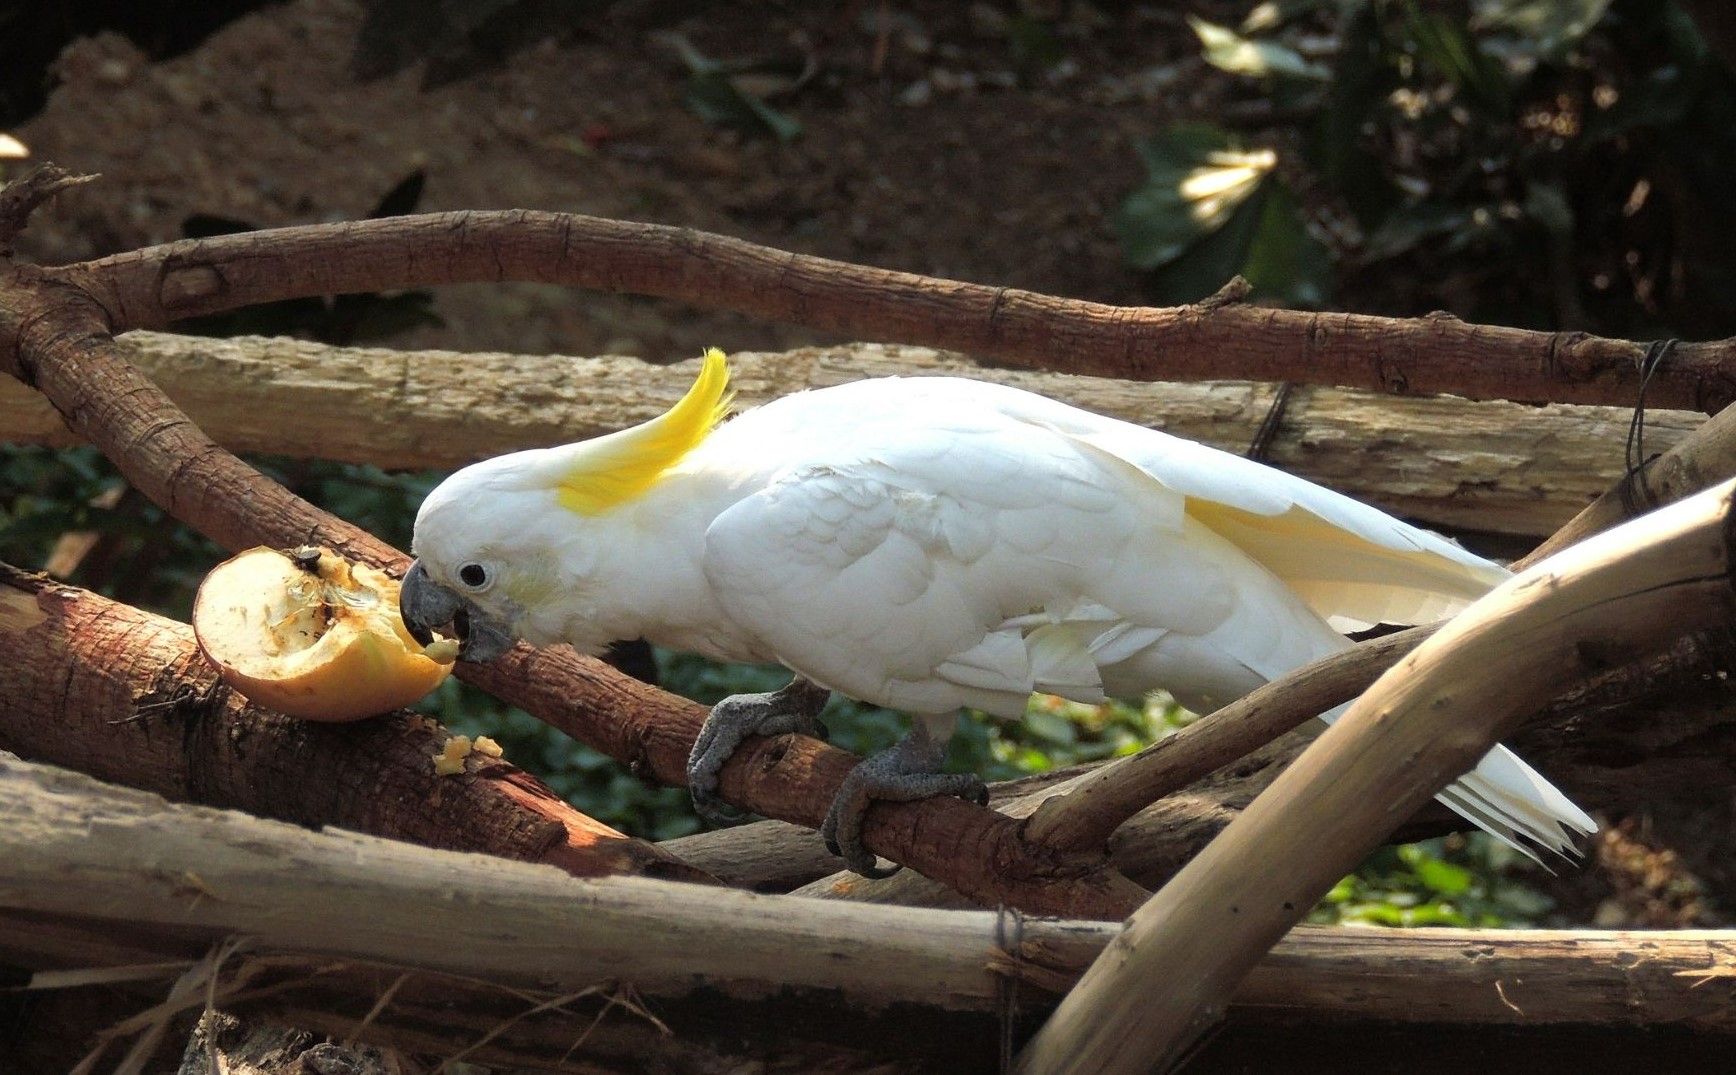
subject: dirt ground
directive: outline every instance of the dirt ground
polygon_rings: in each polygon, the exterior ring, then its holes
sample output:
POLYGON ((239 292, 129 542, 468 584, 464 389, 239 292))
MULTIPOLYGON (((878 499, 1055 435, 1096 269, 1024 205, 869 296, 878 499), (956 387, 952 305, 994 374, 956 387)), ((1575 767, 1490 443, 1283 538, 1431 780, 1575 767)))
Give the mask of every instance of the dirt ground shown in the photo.
MULTIPOLYGON (((47 109, 14 131, 39 159, 104 176, 38 216, 18 247, 24 258, 56 264, 181 238, 186 219, 202 213, 268 226, 358 218, 416 169, 427 175, 420 211, 532 207, 689 226, 854 262, 1115 303, 1141 302, 1141 277, 1123 265, 1107 219, 1142 174, 1134 143, 1177 118, 1217 113, 1241 91, 1205 66, 1180 8, 1160 5, 1068 5, 1056 32, 1060 63, 1021 77, 1004 23, 1013 5, 941 2, 715 5, 623 1, 609 6, 570 41, 533 46, 497 68, 424 90, 421 66, 365 83, 348 73, 364 10, 358 0, 294 0, 239 19, 181 58, 153 64, 128 40, 112 33, 78 41, 63 53, 47 109), (786 57, 808 66, 808 78, 767 101, 802 124, 802 135, 790 143, 708 124, 683 102, 678 38, 715 60, 786 57)), ((444 325, 393 338, 394 346, 579 354, 624 353, 661 361, 697 355, 703 346, 775 350, 823 340, 813 331, 647 299, 577 293, 536 284, 447 288, 435 300, 444 325)), ((1567 873, 1554 885, 1564 919, 1608 926, 1717 924, 1717 893, 1732 891, 1729 804, 1718 810, 1632 818, 1601 838, 1598 869, 1567 873)), ((1246 5, 1192 4, 1193 10, 1233 21, 1246 5)))
MULTIPOLYGON (((1106 217, 1142 174, 1133 143, 1179 113, 1199 113, 1227 84, 1210 78, 1178 10, 1135 10, 1062 22, 1063 61, 1019 89, 999 4, 899 3, 883 37, 872 29, 881 5, 746 5, 612 4, 573 42, 535 46, 494 70, 422 92, 422 67, 363 84, 347 73, 364 10, 356 0, 298 0, 241 18, 189 54, 154 66, 125 38, 110 34, 75 42, 60 58, 60 85, 45 111, 16 132, 38 158, 105 175, 101 184, 65 197, 59 213, 32 226, 21 252, 44 261, 72 260, 181 237, 184 218, 202 212, 268 226, 360 217, 415 168, 428 174, 421 210, 536 208, 684 225, 854 262, 1113 302, 1140 301, 1140 276, 1123 266, 1106 217), (711 59, 788 58, 812 67, 801 87, 768 99, 804 127, 793 143, 707 124, 683 103, 677 36, 711 59)), ((578 295, 546 286, 450 288, 437 301, 446 329, 421 331, 395 344, 582 354, 619 351, 659 360, 690 356, 712 343, 736 349, 813 343, 812 331, 669 307, 649 300, 578 295)))

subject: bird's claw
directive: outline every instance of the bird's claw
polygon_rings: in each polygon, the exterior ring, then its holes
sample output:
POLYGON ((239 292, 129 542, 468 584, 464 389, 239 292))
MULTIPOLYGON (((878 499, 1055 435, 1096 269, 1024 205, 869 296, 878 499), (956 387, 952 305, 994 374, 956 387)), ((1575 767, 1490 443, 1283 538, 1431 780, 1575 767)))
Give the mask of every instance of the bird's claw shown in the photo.
POLYGON ((911 801, 944 795, 962 798, 986 806, 989 795, 985 784, 972 774, 945 774, 928 771, 927 762, 939 762, 933 754, 912 749, 915 744, 908 738, 895 747, 864 760, 849 773, 836 796, 819 831, 829 851, 842 859, 852 871, 869 878, 887 878, 901 867, 881 868, 875 855, 863 844, 862 829, 868 809, 876 801, 911 801))
POLYGON ((752 816, 750 812, 737 810, 716 794, 715 789, 702 789, 696 786, 690 785, 690 796, 693 808, 697 816, 710 828, 729 828, 745 823, 752 816))
POLYGON ((774 692, 728 696, 713 706, 688 757, 687 770, 690 794, 696 814, 711 826, 724 827, 740 824, 751 816, 750 812, 734 810, 717 793, 722 768, 747 737, 754 735, 776 735, 796 732, 824 738, 825 730, 817 716, 830 693, 798 677, 784 688, 774 692))

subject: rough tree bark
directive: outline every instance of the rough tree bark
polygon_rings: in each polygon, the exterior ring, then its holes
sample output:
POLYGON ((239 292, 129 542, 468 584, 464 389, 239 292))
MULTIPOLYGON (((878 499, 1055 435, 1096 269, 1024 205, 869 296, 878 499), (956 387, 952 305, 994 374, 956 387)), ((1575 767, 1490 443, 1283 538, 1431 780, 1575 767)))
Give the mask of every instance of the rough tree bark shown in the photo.
POLYGON ((852 338, 921 344, 988 357, 1022 367, 1143 380, 1236 379, 1342 385, 1401 395, 1446 392, 1479 399, 1629 405, 1645 382, 1650 406, 1716 412, 1736 398, 1736 346, 1729 342, 1682 344, 1657 369, 1647 370, 1645 346, 1572 332, 1548 333, 1469 324, 1444 314, 1419 320, 1289 311, 1216 301, 1174 308, 1124 308, 871 268, 763 247, 737 239, 673 227, 522 210, 433 214, 264 231, 175 243, 42 272, 43 283, 66 283, 92 296, 109 316, 112 329, 163 327, 173 320, 284 298, 467 282, 530 280, 667 297, 838 332, 852 338))
MULTIPOLYGON (((422 848, 348 833, 317 833, 228 811, 182 806, 51 767, 0 761, 0 909, 0 956, 40 972, 28 984, 36 990, 101 985, 159 996, 177 976, 183 1001, 137 1020, 139 1028, 214 1004, 376 1043, 451 1056, 499 1030, 472 1058, 556 1068, 582 1035, 577 1069, 726 1058, 792 1064, 916 1062, 918 1070, 991 1070, 999 1019, 1036 1019, 1119 932, 1109 923, 1024 919, 1006 913, 848 907, 635 878, 578 879, 534 865, 422 848)), ((1239 1021, 1628 1025, 1665 1021, 1706 1030, 1736 1029, 1730 993, 1736 946, 1724 933, 1593 934, 1547 931, 1352 931, 1304 928, 1276 948, 1233 999, 1239 1021)))
POLYGON ((1218 1018, 1228 997, 1253 964, 1405 815, 1468 768, 1552 692, 1587 678, 1616 653, 1631 661, 1697 629, 1736 625, 1736 486, 1735 480, 1583 543, 1528 570, 1467 609, 1388 672, 1293 766, 1131 919, 1112 951, 1100 958, 1021 1055, 1017 1071, 1117 1073, 1169 1069, 1218 1018))
MULTIPOLYGON (((512 450, 593 437, 655 416, 684 393, 686 368, 656 366, 618 355, 593 358, 339 348, 289 339, 201 339, 136 331, 117 340, 127 359, 167 392, 205 432, 229 449, 372 464, 385 468, 451 468, 512 450)), ((1289 395, 1278 434, 1264 457, 1275 465, 1434 527, 1545 537, 1625 475, 1624 442, 1631 411, 1626 408, 1474 402, 1452 397, 1397 397, 1360 390, 1299 386, 1289 395)), ((961 356, 910 346, 855 344, 777 354, 732 354, 738 410, 796 391, 874 376, 956 374, 1012 385, 1240 453, 1272 408, 1276 386, 1246 382, 1152 383, 983 367, 961 356)), ((43 396, 11 381, 0 381, 0 435, 16 442, 66 444, 76 441, 43 396)), ((1644 437, 1648 452, 1669 450, 1705 420, 1696 412, 1649 410, 1644 437)))
POLYGON ((190 628, 85 591, 0 565, 0 648, 6 653, 7 697, 0 728, 0 748, 183 800, 233 807, 310 826, 331 825, 454 849, 482 851, 551 864, 583 876, 625 871, 703 880, 705 875, 645 841, 627 837, 577 811, 529 774, 506 762, 472 754, 464 774, 448 778, 435 775, 431 760, 450 736, 436 721, 409 713, 348 724, 314 724, 258 709, 226 688, 195 645, 190 628))

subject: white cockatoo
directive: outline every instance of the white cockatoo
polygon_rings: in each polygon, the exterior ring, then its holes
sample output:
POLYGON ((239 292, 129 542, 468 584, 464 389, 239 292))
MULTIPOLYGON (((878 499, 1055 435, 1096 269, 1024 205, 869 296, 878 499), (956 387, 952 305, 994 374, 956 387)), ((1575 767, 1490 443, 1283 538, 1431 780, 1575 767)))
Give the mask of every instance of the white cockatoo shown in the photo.
MULTIPOLYGON (((689 762, 690 789, 703 814, 718 816, 717 772, 745 735, 819 730, 815 717, 830 692, 913 714, 913 731, 897 746, 858 765, 835 802, 824 833, 855 869, 872 872, 875 858, 860 844, 861 818, 872 800, 983 793, 976 778, 936 772, 961 706, 1016 720, 1035 691, 1089 703, 1164 689, 1194 711, 1208 713, 1284 673, 1349 646, 1341 626, 1427 622, 1453 614, 1509 576, 1502 567, 1333 491, 1234 455, 1007 387, 959 378, 884 378, 791 395, 726 421, 728 368, 722 352, 711 350, 690 392, 667 413, 636 427, 569 446, 518 452, 463 468, 435 489, 420 508, 401 606, 407 625, 420 634, 452 621, 468 660, 494 659, 519 639, 598 653, 614 640, 638 638, 723 661, 779 662, 796 674, 784 691, 730 698, 715 708, 689 762)), ((1571 855, 1576 836, 1596 831, 1593 820, 1508 749, 1498 746, 1439 797, 1449 808, 1530 855, 1532 845, 1571 855)))

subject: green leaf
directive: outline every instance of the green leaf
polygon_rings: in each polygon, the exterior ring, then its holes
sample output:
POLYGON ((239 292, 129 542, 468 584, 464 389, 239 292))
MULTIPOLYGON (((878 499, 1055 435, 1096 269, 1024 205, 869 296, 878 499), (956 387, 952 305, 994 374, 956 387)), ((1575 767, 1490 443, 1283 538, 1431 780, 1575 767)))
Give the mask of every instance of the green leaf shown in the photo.
POLYGON ((1257 41, 1243 36, 1228 28, 1189 15, 1188 22, 1201 42, 1205 59, 1214 66, 1231 73, 1250 77, 1303 79, 1323 82, 1330 79, 1332 73, 1325 66, 1308 61, 1292 48, 1270 41, 1257 41))
POLYGON ((1340 22, 1341 45, 1325 103, 1305 143, 1308 160, 1328 186, 1341 195, 1364 227, 1372 228, 1390 211, 1399 198, 1385 163, 1370 152, 1363 132, 1399 82, 1393 60, 1387 49, 1383 34, 1384 25, 1371 2, 1349 6, 1340 22))
POLYGON ((1050 743, 1062 745, 1071 745, 1077 742, 1078 734, 1075 725, 1063 715, 1047 712, 1033 707, 1028 709, 1023 719, 1024 728, 1033 736, 1050 743))
POLYGON ((753 132, 769 132, 783 142, 791 141, 800 135, 802 128, 796 120, 770 107, 756 95, 743 89, 734 76, 753 72, 755 65, 730 64, 707 57, 682 36, 676 33, 668 39, 692 74, 683 88, 683 102, 706 122, 753 132))
POLYGON ((1505 122, 1509 117, 1514 86, 1502 64, 1482 49, 1478 41, 1464 25, 1438 15, 1411 12, 1406 16, 1405 26, 1418 60, 1441 74, 1462 92, 1464 101, 1482 111, 1488 122, 1505 122))
POLYGON ((1417 877, 1427 889, 1443 895, 1459 895, 1470 889, 1474 878, 1469 870, 1440 859, 1424 858, 1413 865, 1417 877))
MULTIPOLYGON (((1178 127, 1139 145, 1149 173, 1144 184, 1127 197, 1112 222, 1128 263, 1138 269, 1156 269, 1177 259, 1194 244, 1225 227, 1241 207, 1258 193, 1277 161, 1272 150, 1242 151, 1228 133, 1208 126, 1191 124, 1178 127)), ((1224 282, 1224 277, 1205 290, 1209 293, 1224 282)))
POLYGON ((1602 18, 1610 5, 1610 0, 1477 0, 1473 7, 1472 25, 1480 29, 1509 31, 1533 58, 1558 59, 1602 18))
POLYGON ((779 141, 788 142, 799 136, 802 129, 799 122, 767 105, 757 97, 740 89, 734 78, 720 72, 693 75, 683 87, 683 102, 708 123, 750 131, 771 132, 779 141))
POLYGON ((1307 227, 1299 201, 1288 185, 1274 178, 1263 202, 1259 223, 1239 273, 1250 282, 1255 294, 1265 299, 1275 299, 1291 306, 1323 307, 1328 304, 1335 282, 1335 270, 1332 252, 1307 227))
POLYGON ((1239 273, 1248 279, 1262 296, 1297 305, 1324 306, 1333 288, 1334 268, 1330 250, 1307 230, 1296 195, 1275 175, 1276 155, 1270 151, 1244 151, 1227 133, 1207 126, 1182 126, 1139 146, 1148 168, 1147 182, 1125 200, 1113 221, 1128 263, 1150 271, 1155 301, 1194 302, 1239 273))

